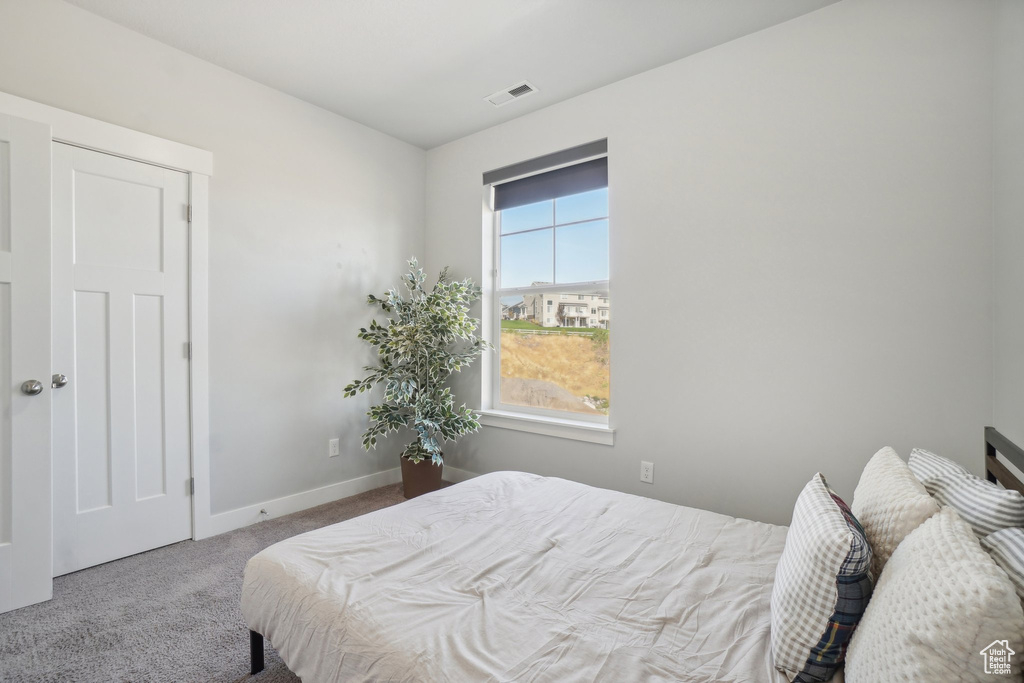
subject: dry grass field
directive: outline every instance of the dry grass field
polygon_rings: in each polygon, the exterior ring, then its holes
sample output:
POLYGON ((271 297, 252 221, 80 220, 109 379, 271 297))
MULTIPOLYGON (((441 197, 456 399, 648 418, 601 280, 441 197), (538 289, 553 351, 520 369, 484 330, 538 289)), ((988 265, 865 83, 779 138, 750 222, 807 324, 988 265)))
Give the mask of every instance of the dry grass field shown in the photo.
POLYGON ((609 348, 606 336, 601 339, 595 339, 588 336, 523 334, 503 330, 501 334, 501 378, 515 378, 547 381, 563 388, 578 397, 588 396, 605 400, 610 396, 609 348))

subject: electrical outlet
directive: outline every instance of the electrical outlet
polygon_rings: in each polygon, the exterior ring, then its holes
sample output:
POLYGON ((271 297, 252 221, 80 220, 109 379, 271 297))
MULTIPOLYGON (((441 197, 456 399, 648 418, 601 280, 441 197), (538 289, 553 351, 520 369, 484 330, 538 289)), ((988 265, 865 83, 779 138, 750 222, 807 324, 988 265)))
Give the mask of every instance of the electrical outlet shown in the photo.
POLYGON ((329 457, 337 457, 340 453, 340 438, 329 439, 329 457))
POLYGON ((640 481, 653 484, 653 476, 654 466, 653 462, 641 461, 641 468, 640 481))

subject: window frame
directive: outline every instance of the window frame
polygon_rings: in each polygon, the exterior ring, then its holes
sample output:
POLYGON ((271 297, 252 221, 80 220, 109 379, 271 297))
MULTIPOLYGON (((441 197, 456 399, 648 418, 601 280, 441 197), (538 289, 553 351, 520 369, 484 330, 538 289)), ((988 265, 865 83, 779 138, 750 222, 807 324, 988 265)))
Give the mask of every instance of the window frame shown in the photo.
MULTIPOLYGON (((513 295, 537 294, 542 306, 547 307, 555 303, 554 294, 561 294, 556 301, 568 301, 575 293, 574 305, 589 294, 593 300, 611 298, 611 277, 601 280, 532 286, 500 288, 501 276, 501 215, 494 208, 494 187, 507 182, 608 156, 604 153, 493 183, 484 187, 484 241, 485 273, 489 274, 484 289, 484 314, 481 326, 496 350, 486 356, 482 375, 481 410, 482 424, 610 445, 613 443, 612 412, 597 415, 509 404, 501 401, 500 393, 501 371, 500 341, 501 337, 501 298, 513 295)), ((607 220, 609 239, 611 234, 610 205, 606 216, 580 221, 570 221, 566 225, 607 220)), ((553 221, 553 236, 559 224, 553 221)))

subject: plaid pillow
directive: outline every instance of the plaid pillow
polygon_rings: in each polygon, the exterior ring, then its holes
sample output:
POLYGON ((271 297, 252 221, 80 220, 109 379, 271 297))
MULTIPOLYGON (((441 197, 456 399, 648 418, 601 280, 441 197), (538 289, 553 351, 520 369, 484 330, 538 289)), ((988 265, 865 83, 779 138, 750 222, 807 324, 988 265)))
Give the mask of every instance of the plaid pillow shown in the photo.
POLYGON ((1018 595, 1024 602, 1024 528, 1007 528, 995 532, 981 539, 981 545, 1007 574, 1014 585, 1018 595))
POLYGON ((872 587, 869 575, 871 550, 861 526, 842 499, 831 490, 823 476, 818 472, 804 488, 797 500, 783 552, 777 567, 771 602, 771 626, 772 648, 775 667, 797 683, 823 682, 832 678, 845 656, 846 647, 868 603, 872 587))

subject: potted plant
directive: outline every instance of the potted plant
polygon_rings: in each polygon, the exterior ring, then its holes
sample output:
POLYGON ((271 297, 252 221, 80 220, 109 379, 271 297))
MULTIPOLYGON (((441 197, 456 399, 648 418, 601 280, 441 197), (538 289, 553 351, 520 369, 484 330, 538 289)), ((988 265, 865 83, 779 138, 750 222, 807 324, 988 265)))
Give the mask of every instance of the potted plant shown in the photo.
POLYGON ((369 425, 362 437, 362 447, 367 450, 376 447, 377 438, 407 426, 417 435, 401 454, 404 495, 408 499, 440 488, 443 459, 442 445, 479 429, 479 416, 464 404, 456 408, 452 390, 445 385, 450 375, 467 366, 491 345, 475 334, 479 321, 469 316, 469 304, 480 297, 480 288, 469 279, 454 281, 449 279, 447 267, 441 271, 437 281, 429 291, 424 285, 426 277, 415 258, 410 258, 408 272, 403 277, 406 294, 393 287, 383 297, 369 296, 367 301, 391 316, 384 325, 373 320, 368 328, 361 328, 357 336, 377 349, 377 363, 363 368, 370 374, 344 387, 344 396, 351 397, 382 383, 384 390, 382 401, 368 410, 369 425))

